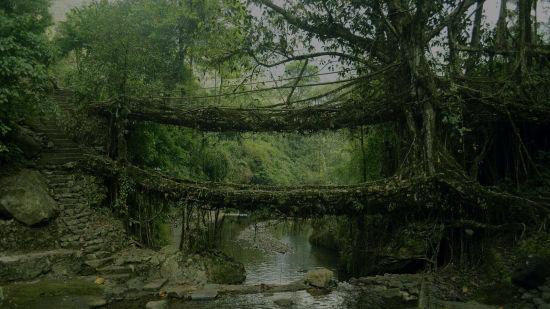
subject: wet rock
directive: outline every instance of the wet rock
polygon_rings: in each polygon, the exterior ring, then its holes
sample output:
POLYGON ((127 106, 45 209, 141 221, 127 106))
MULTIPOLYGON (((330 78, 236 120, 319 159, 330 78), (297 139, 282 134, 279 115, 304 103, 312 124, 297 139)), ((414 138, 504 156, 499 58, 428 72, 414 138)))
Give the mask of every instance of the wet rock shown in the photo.
POLYGON ((291 307, 294 303, 294 301, 290 299, 278 299, 274 301, 275 304, 281 307, 291 307))
POLYGON ((80 296, 89 307, 90 308, 96 308, 101 307, 107 305, 107 301, 104 298, 96 296, 80 296))
POLYGON ((151 281, 144 285, 143 290, 146 291, 151 291, 155 292, 161 289, 164 284, 169 280, 166 279, 159 279, 151 281))
POLYGON ((517 265, 511 278, 513 283, 518 286, 528 289, 532 289, 536 288, 541 285, 546 281, 546 277, 550 276, 550 266, 548 262, 544 258, 534 255, 530 255, 525 258, 521 260, 519 264, 517 265))
POLYGON ((206 264, 206 274, 209 282, 220 284, 239 284, 243 282, 246 278, 246 272, 243 264, 235 260, 224 254, 219 254, 208 257, 206 264))
POLYGON ((143 281, 139 278, 135 278, 128 280, 126 283, 126 285, 130 291, 141 291, 143 290, 145 285, 143 281))
POLYGON ((59 210, 58 204, 48 193, 48 189, 44 178, 39 172, 25 169, 17 174, 0 179, 0 214, 5 216, 12 217, 28 226, 35 225, 49 220, 55 217, 59 210))
POLYGON ((190 287, 184 286, 168 286, 163 289, 166 294, 170 297, 176 298, 185 299, 189 297, 189 292, 191 291, 190 287))
POLYGON ((72 250, 59 249, 55 250, 30 253, 20 255, 0 256, 0 283, 15 281, 31 280, 46 275, 52 276, 59 275, 63 275, 76 274, 80 269, 82 256, 79 252, 72 250))
POLYGON ((212 300, 216 298, 218 294, 218 286, 213 284, 207 284, 201 290, 193 291, 190 294, 192 300, 199 301, 207 301, 212 300))
POLYGON ((124 296, 127 291, 128 290, 124 287, 119 285, 113 285, 105 288, 103 295, 105 297, 111 300, 119 301, 120 300, 124 299, 124 296))
POLYGON ((315 287, 321 288, 325 288, 329 287, 332 279, 334 275, 332 271, 323 268, 323 269, 314 270, 307 272, 305 276, 304 277, 304 281, 305 283, 315 287))
POLYGON ((48 297, 42 297, 34 300, 28 301, 24 303, 23 307, 16 306, 16 308, 27 308, 48 309, 52 308, 59 309, 90 309, 99 308, 103 307, 107 305, 107 301, 103 298, 98 296, 50 296, 48 297))
POLYGON ((166 300, 161 300, 159 301, 151 301, 147 303, 145 308, 148 309, 167 309, 168 307, 168 301, 166 300))
POLYGON ((435 302, 435 303, 445 308, 452 309, 496 309, 499 307, 482 304, 481 304, 475 301, 463 302, 443 301, 439 300, 435 302))

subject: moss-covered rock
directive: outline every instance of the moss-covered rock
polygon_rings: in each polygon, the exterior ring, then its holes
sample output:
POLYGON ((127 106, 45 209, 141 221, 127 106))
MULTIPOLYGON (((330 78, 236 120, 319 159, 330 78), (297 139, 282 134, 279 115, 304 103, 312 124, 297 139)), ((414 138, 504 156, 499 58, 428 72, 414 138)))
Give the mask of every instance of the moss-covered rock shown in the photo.
POLYGON ((477 290, 474 296, 475 300, 481 303, 492 305, 508 305, 514 303, 520 295, 519 289, 508 282, 499 282, 492 285, 483 287, 477 290))
POLYGON ((79 299, 79 301, 86 302, 98 301, 102 299, 97 297, 102 296, 104 287, 89 281, 79 280, 67 280, 63 281, 40 281, 29 283, 24 283, 8 285, 3 287, 5 300, 0 308, 32 308, 33 304, 50 299, 54 300, 61 296, 96 296, 96 298, 87 298, 79 299))
POLYGON ((334 276, 333 272, 327 269, 316 269, 318 270, 313 270, 306 273, 304 277, 304 282, 314 287, 321 288, 328 288, 334 276))
POLYGON ((239 284, 243 282, 246 278, 246 272, 243 264, 234 260, 228 256, 222 253, 209 254, 206 262, 207 274, 208 281, 219 284, 239 284))
POLYGON ((57 203, 48 193, 48 189, 44 178, 39 172, 25 169, 12 176, 6 177, 0 180, 0 214, 7 216, 12 217, 28 226, 30 226, 50 220, 58 213, 59 209, 57 203))

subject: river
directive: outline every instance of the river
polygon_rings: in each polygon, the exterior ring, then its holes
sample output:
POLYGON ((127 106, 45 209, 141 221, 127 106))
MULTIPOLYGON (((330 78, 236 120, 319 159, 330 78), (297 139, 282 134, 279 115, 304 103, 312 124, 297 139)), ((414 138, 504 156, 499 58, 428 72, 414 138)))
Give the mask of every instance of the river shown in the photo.
MULTIPOLYGON (((287 245, 292 251, 285 253, 266 253, 260 250, 247 247, 236 241, 238 234, 251 223, 250 219, 243 217, 226 218, 221 231, 221 240, 218 246, 221 250, 244 264, 247 274, 245 284, 249 285, 260 284, 287 284, 302 278, 307 271, 324 267, 332 270, 338 279, 338 271, 337 266, 338 258, 335 252, 313 246, 308 242, 308 237, 312 230, 306 220, 296 223, 281 223, 273 226, 273 232, 281 242, 287 245)), ((325 295, 314 296, 305 291, 290 292, 270 294, 258 294, 227 296, 220 297, 213 301, 205 302, 184 302, 172 303, 170 308, 252 308, 279 309, 278 300, 286 300, 292 303, 291 308, 335 308, 348 309, 371 308, 400 308, 401 304, 390 304, 379 298, 367 297, 360 288, 341 281, 333 291, 325 295)))

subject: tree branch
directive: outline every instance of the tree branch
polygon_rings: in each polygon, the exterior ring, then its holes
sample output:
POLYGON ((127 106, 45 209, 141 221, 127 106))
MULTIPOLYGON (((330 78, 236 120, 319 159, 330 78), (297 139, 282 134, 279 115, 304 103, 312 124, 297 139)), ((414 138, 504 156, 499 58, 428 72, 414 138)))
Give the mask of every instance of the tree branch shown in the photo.
POLYGON ((426 36, 426 41, 428 41, 439 34, 445 27, 452 23, 454 19, 465 13, 472 5, 476 4, 477 0, 463 0, 448 16, 444 18, 442 22, 438 25, 431 31, 428 32, 426 36))
POLYGON ((312 25, 303 19, 301 19, 279 6, 275 4, 270 0, 253 0, 267 7, 279 14, 289 23, 307 32, 313 33, 325 38, 340 39, 346 41, 352 45, 360 45, 370 52, 377 58, 384 63, 390 63, 392 60, 383 53, 372 49, 376 44, 375 40, 354 34, 346 27, 338 23, 333 23, 324 27, 322 26, 312 25))

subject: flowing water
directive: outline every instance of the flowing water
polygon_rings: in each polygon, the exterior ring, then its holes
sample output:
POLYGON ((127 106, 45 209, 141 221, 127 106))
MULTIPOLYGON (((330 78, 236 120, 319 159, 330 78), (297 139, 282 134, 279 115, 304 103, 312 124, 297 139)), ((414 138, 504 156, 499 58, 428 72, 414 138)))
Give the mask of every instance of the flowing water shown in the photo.
MULTIPOLYGON (((332 270, 337 278, 343 276, 338 276, 337 262, 338 258, 335 252, 313 246, 309 243, 308 238, 311 228, 307 222, 278 224, 273 227, 273 232, 281 242, 290 247, 291 251, 286 253, 265 253, 260 250, 246 247, 235 240, 241 231, 252 223, 248 218, 236 217, 225 221, 221 233, 222 237, 219 247, 226 253, 244 264, 247 274, 244 284, 253 285, 262 283, 267 284, 288 284, 302 278, 307 271, 324 267, 332 270)), ((190 302, 172 303, 170 308, 278 308, 282 308, 275 302, 280 299, 291 300, 293 304, 290 308, 337 308, 348 309, 371 308, 400 308, 401 304, 390 304, 379 298, 367 297, 360 289, 345 282, 340 282, 337 287, 327 295, 313 296, 305 291, 289 292, 270 294, 259 294, 224 296, 210 302, 190 302)))

